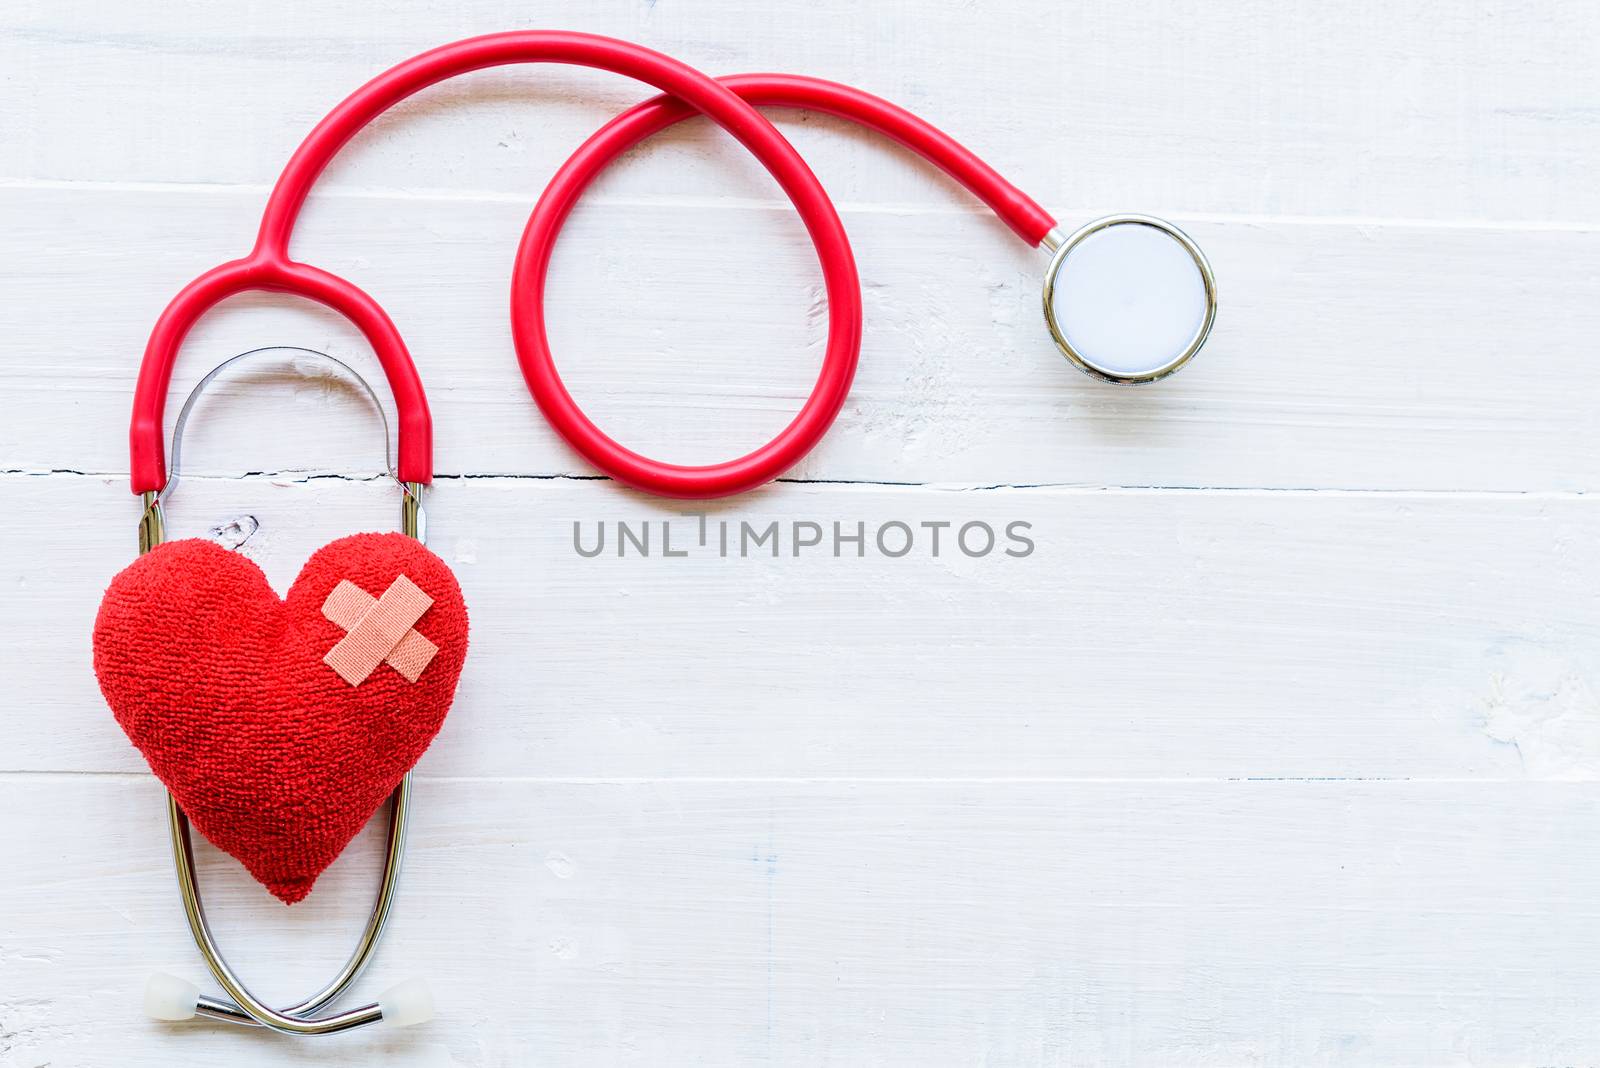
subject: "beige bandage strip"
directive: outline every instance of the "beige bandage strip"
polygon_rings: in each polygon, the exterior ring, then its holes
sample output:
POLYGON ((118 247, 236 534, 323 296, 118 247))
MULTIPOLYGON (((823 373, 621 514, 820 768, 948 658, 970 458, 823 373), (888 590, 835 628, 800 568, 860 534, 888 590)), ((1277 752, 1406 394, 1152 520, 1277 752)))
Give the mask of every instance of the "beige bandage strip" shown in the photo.
POLYGON ((400 574, 380 598, 375 598, 348 580, 341 581, 327 597, 321 610, 326 618, 349 632, 326 655, 323 661, 351 685, 360 685, 380 664, 386 662, 410 682, 416 682, 438 650, 436 645, 411 627, 432 604, 432 599, 405 576, 400 574))
MULTIPOLYGON (((355 628, 362 618, 376 603, 376 599, 350 581, 344 580, 330 593, 322 609, 324 616, 347 631, 355 628)), ((415 630, 411 630, 404 636, 390 653, 386 661, 410 681, 416 681, 438 650, 436 645, 415 630)))

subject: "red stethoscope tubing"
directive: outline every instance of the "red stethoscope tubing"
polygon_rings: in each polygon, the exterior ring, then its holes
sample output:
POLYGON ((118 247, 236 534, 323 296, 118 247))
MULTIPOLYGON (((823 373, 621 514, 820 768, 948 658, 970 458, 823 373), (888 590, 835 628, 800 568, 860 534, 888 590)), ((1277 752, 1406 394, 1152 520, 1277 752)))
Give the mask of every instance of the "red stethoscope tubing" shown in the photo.
POLYGON ((801 107, 835 114, 873 128, 932 161, 983 200, 1026 241, 1036 245, 1055 224, 1049 214, 961 145, 904 109, 844 85, 792 75, 744 75, 717 80, 653 50, 610 38, 558 31, 524 31, 467 39, 420 54, 379 75, 342 102, 308 135, 273 188, 252 253, 208 271, 184 288, 164 310, 149 339, 136 387, 130 437, 133 492, 159 491, 166 481, 162 419, 172 370, 184 337, 204 313, 228 296, 255 289, 302 295, 340 312, 362 331, 380 360, 399 409, 398 474, 402 481, 427 483, 432 477, 432 425, 420 379, 397 328, 374 299, 345 279, 289 258, 288 247, 297 216, 317 177, 342 147, 374 118, 417 91, 458 74, 513 62, 561 62, 603 69, 643 80, 668 94, 634 107, 597 131, 563 166, 539 201, 523 234, 513 275, 511 315, 519 362, 541 412, 577 451, 601 470, 638 489, 672 497, 707 498, 742 492, 779 476, 816 445, 842 407, 854 375, 861 341, 861 293, 850 246, 834 207, 801 157, 754 106, 801 107), (695 114, 704 114, 729 131, 765 165, 798 210, 819 253, 829 307, 828 343, 817 384, 797 415, 774 440, 740 458, 703 467, 661 463, 627 449, 600 431, 579 409, 557 375, 544 327, 544 284, 558 232, 585 189, 602 170, 631 146, 695 114))
MULTIPOLYGON (((854 87, 815 77, 776 73, 752 73, 717 77, 717 81, 757 108, 788 108, 822 112, 860 124, 894 141, 938 167, 981 200, 1029 245, 1038 245, 1058 223, 1046 210, 958 141, 906 109, 854 87)), ((625 152, 679 122, 696 117, 696 110, 668 94, 642 102, 617 116, 594 133, 558 171, 529 221, 531 230, 542 213, 570 207, 590 181, 625 152)))
POLYGON ((631 76, 682 99, 724 127, 762 162, 791 199, 818 248, 829 304, 828 378, 834 389, 847 390, 859 349, 861 326, 860 288, 849 243, 833 205, 799 154, 759 112, 715 80, 674 59, 641 46, 594 35, 556 31, 520 31, 466 39, 425 52, 380 74, 343 101, 311 132, 287 165, 267 205, 256 246, 247 257, 211 269, 182 290, 162 313, 149 340, 136 386, 130 434, 131 481, 135 493, 159 491, 166 481, 162 418, 170 377, 182 340, 200 316, 224 298, 250 290, 289 292, 323 303, 353 321, 373 346, 392 389, 398 411, 398 475, 402 482, 432 481, 432 427, 426 399, 413 362, 393 323, 372 298, 344 279, 289 259, 287 247, 297 214, 315 180, 339 149, 375 117, 419 90, 456 75, 498 65, 538 61, 582 65, 631 76))
MULTIPOLYGON (((812 449, 835 418, 847 394, 854 367, 826 359, 816 387, 796 417, 772 440, 747 455, 717 465, 691 466, 662 463, 625 448, 600 430, 583 412, 565 388, 553 361, 545 328, 544 294, 550 261, 562 226, 586 189, 617 158, 635 145, 698 113, 678 99, 662 95, 619 115, 592 135, 556 173, 532 213, 519 246, 511 283, 511 318, 518 359, 530 389, 546 418, 568 443, 595 466, 630 485, 656 494, 686 498, 718 497, 745 491, 780 476, 812 449)), ((1030 245, 1037 245, 1057 223, 1049 213, 958 142, 905 109, 849 86, 810 77, 779 74, 745 74, 717 79, 752 105, 822 111, 871 128, 926 158, 974 193, 1030 245)))

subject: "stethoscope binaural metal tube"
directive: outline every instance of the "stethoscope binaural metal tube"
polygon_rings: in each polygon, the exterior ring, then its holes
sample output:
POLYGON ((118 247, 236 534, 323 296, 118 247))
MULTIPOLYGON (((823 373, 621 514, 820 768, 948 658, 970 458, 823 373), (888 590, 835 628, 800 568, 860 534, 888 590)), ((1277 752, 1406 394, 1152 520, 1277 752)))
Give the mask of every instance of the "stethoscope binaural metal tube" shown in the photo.
MULTIPOLYGON (((314 1015, 343 995, 371 962, 391 912, 402 866, 412 789, 409 772, 390 795, 383 871, 371 913, 353 951, 337 974, 313 995, 284 1009, 274 1009, 252 994, 226 960, 209 926, 199 885, 189 821, 173 795, 167 794, 168 827, 174 866, 185 916, 198 950, 226 997, 205 995, 183 980, 163 975, 153 976, 146 993, 146 1011, 160 1019, 179 1020, 197 1016, 239 1025, 264 1027, 286 1034, 305 1036, 332 1034, 384 1021, 399 1027, 431 1017, 431 1000, 420 980, 407 981, 385 992, 378 1002, 323 1017, 314 1015)), ((184 430, 198 400, 210 384, 235 364, 267 354, 288 353, 319 359, 340 369, 358 384, 380 416, 384 431, 386 472, 394 478, 387 417, 373 387, 349 365, 327 354, 294 346, 270 346, 241 353, 216 366, 195 385, 175 422, 169 479, 161 491, 142 494, 143 509, 138 528, 141 556, 166 540, 163 501, 179 482, 184 430)), ((401 483, 400 532, 425 542, 426 522, 421 483, 401 483)))
MULTIPOLYGON (((289 258, 294 223, 315 179, 349 139, 394 104, 435 83, 463 73, 506 64, 544 62, 582 65, 632 76, 694 104, 746 146, 785 189, 816 243, 829 296, 829 350, 818 388, 797 419, 812 441, 824 432, 843 403, 853 375, 861 334, 860 289, 848 241, 833 205, 798 153, 758 111, 707 75, 658 52, 615 39, 560 31, 518 31, 463 40, 425 52, 380 74, 336 106, 302 143, 279 178, 264 212, 256 244, 246 256, 214 267, 185 286, 164 309, 148 339, 135 391, 130 431, 130 482, 145 504, 139 523, 141 551, 149 551, 165 537, 162 495, 170 490, 162 428, 168 386, 182 343, 196 322, 222 300, 247 291, 269 291, 305 297, 334 309, 359 329, 375 351, 395 399, 399 421, 395 478, 403 486, 402 522, 420 541, 425 533, 420 491, 432 477, 432 424, 420 378, 397 328, 374 298, 341 277, 289 258)), ((335 999, 360 971, 376 944, 393 893, 408 797, 404 782, 395 795, 389 860, 368 930, 340 975, 318 994, 281 1012, 256 999, 226 964, 210 932, 195 881, 188 822, 169 797, 169 825, 186 915, 197 945, 230 1000, 204 997, 183 981, 161 977, 147 990, 147 1005, 164 1018, 183 1019, 202 1011, 211 1018, 241 1023, 246 1020, 296 1036, 331 1033, 379 1021, 416 1022, 431 1013, 431 1002, 405 983, 393 990, 394 1012, 381 1003, 319 1019, 306 1016, 335 999)))

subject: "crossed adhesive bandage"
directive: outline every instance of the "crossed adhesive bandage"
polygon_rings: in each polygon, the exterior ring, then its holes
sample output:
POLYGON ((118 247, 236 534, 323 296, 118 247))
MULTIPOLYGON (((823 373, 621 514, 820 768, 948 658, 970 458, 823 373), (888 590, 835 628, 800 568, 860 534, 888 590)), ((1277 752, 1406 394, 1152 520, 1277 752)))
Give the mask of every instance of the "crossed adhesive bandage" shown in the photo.
POLYGON ((432 604, 432 599, 403 574, 397 577, 377 599, 349 580, 342 580, 329 594, 322 607, 324 617, 348 632, 325 656, 323 661, 353 687, 366 680, 381 663, 386 663, 414 684, 439 650, 435 644, 412 628, 432 604))

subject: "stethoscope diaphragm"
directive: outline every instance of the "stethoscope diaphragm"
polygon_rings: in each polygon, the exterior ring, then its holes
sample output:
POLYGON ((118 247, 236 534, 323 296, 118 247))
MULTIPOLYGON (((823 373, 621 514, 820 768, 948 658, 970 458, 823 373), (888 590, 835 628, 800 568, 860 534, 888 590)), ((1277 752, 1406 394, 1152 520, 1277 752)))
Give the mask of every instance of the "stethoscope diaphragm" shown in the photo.
POLYGON ((1046 323, 1057 346, 1075 366, 1094 377, 1126 385, 1155 381, 1174 373, 1191 359, 1204 344, 1214 322, 1217 308, 1215 280, 1210 265, 1196 243, 1178 228, 1156 217, 1123 213, 1096 220, 1054 243, 1054 254, 1045 276, 1043 302, 1046 323))

